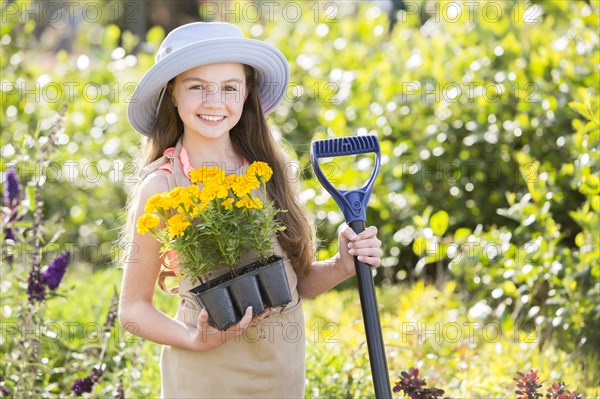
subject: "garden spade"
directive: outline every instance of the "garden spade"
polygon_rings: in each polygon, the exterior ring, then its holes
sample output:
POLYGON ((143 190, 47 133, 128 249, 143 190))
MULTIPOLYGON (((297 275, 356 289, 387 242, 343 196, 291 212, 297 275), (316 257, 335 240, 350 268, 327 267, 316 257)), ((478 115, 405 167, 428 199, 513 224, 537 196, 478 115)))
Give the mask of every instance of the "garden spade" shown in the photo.
MULTIPOLYGON (((341 209, 348 225, 358 234, 365 229, 366 215, 366 210, 371 191, 380 167, 380 160, 381 156, 379 142, 376 136, 369 135, 365 136, 351 136, 315 141, 312 144, 311 159, 315 174, 322 185, 331 195, 341 209), (328 158, 349 155, 362 154, 364 153, 375 153, 376 157, 374 169, 367 183, 361 189, 341 190, 334 187, 324 174, 319 164, 319 158, 328 158)), ((376 399, 386 399, 392 397, 378 308, 371 268, 367 265, 361 262, 355 256, 354 260, 368 349, 376 399)))

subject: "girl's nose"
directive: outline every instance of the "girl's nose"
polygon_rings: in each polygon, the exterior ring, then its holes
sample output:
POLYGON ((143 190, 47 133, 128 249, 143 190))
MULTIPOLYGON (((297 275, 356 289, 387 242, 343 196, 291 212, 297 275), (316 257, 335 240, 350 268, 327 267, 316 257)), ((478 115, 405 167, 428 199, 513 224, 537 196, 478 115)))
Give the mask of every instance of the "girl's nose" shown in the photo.
POLYGON ((202 99, 203 103, 208 106, 219 106, 223 104, 222 94, 220 88, 215 84, 209 84, 203 92, 202 99))

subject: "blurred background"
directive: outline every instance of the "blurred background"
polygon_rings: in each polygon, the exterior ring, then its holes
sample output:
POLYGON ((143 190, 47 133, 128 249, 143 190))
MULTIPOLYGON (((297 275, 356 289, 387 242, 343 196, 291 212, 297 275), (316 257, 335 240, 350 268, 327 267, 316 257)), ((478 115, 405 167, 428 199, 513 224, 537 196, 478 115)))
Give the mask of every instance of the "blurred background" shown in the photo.
MULTIPOLYGON (((312 140, 349 135, 376 134, 382 146, 382 168, 371 198, 366 222, 379 228, 385 254, 377 275, 391 375, 414 365, 428 370, 431 379, 455 397, 507 396, 516 370, 542 369, 548 380, 569 380, 589 397, 599 397, 600 268, 599 91, 599 1, 398 1, 152 1, 3 1, 0 30, 1 57, 0 108, 2 190, 7 191, 7 170, 14 169, 23 189, 19 221, 6 217, 9 206, 4 197, 2 286, 3 324, 16 321, 19 307, 27 302, 26 281, 35 253, 45 265, 65 249, 73 252, 67 273, 68 295, 81 295, 81 311, 64 309, 69 300, 59 296, 47 310, 47 317, 75 319, 101 317, 119 280, 117 236, 124 222, 124 205, 138 171, 133 162, 141 137, 128 123, 125 109, 137 82, 154 61, 154 54, 167 32, 191 21, 226 21, 237 24, 248 37, 264 40, 278 47, 291 63, 291 81, 286 97, 269 119, 273 131, 293 160, 302 189, 302 199, 315 217, 320 239, 318 258, 333 256, 342 214, 314 177, 308 153, 312 140), (44 221, 41 248, 34 247, 29 231, 35 218, 34 186, 40 186, 44 221), (497 325, 501 338, 468 342, 466 325, 477 322, 479 326, 497 325), (449 322, 461 325, 461 338, 455 341, 442 330, 449 322), (422 339, 432 329, 441 341, 422 339), (89 287, 97 282, 107 283, 98 293, 89 287)), ((369 377, 354 278, 333 292, 307 303, 310 366, 316 371, 308 376, 307 396, 357 396, 369 393, 369 377), (322 339, 329 322, 336 322, 337 346, 322 339)), ((157 357, 157 346, 148 344, 137 354, 122 340, 108 351, 122 357, 104 363, 133 379, 124 385, 129 397, 157 394, 157 369, 134 372, 136 356, 157 357)), ((51 360, 45 381, 50 396, 64 388, 68 362, 80 372, 90 365, 73 354, 88 351, 89 335, 70 343, 63 359, 51 360)), ((329 164, 328 177, 349 187, 360 187, 371 172, 372 159, 366 157, 329 164)), ((15 366, 9 360, 19 348, 19 340, 3 332, 3 364, 0 385, 13 389, 15 366)), ((94 394, 108 395, 118 378, 104 377, 107 383, 94 394)), ((165 298, 166 311, 173 310, 173 298, 165 298)))

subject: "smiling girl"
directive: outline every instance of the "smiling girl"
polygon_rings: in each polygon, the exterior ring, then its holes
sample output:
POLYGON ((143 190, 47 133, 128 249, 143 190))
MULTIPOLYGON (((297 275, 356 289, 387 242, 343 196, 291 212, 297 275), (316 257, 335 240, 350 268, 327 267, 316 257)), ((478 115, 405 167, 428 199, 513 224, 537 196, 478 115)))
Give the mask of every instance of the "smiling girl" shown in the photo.
POLYGON ((129 118, 133 127, 145 136, 139 158, 141 169, 140 180, 132 192, 124 241, 130 250, 125 258, 119 315, 122 326, 134 334, 162 345, 161 360, 161 397, 178 398, 218 397, 223 398, 259 397, 264 398, 304 397, 305 375, 305 330, 301 299, 313 297, 333 287, 354 274, 354 256, 374 267, 380 266, 381 249, 376 229, 371 226, 357 236, 349 227, 339 233, 339 253, 325 261, 314 261, 314 228, 298 198, 298 188, 294 180, 286 176, 286 157, 272 136, 265 117, 284 97, 289 81, 289 68, 286 59, 276 48, 263 42, 245 38, 237 27, 226 23, 192 23, 177 28, 168 35, 159 48, 155 64, 140 81, 129 105, 129 118), (273 167, 273 177, 267 185, 267 194, 283 212, 276 216, 287 229, 278 233, 274 243, 274 254, 285 257, 285 267, 293 300, 283 311, 267 312, 252 319, 252 309, 248 308, 239 323, 222 332, 208 326, 208 312, 201 308, 190 293, 191 282, 182 276, 174 290, 180 298, 177 314, 173 318, 153 306, 154 289, 157 283, 166 292, 165 277, 177 275, 166 263, 158 242, 152 235, 139 235, 135 229, 135 221, 143 214, 146 200, 155 194, 168 191, 177 186, 190 186, 189 171, 204 165, 216 165, 231 173, 238 173, 254 160, 266 162, 273 167))

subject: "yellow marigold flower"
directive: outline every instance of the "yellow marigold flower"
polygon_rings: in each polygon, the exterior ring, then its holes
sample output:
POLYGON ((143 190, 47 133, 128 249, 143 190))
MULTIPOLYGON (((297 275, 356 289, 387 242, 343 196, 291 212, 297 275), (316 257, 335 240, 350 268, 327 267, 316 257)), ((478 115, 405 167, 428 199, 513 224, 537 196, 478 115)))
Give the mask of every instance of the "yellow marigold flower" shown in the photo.
POLYGON ((199 187, 195 185, 191 185, 181 190, 178 197, 179 203, 186 212, 190 210, 194 205, 193 199, 199 198, 201 192, 199 187))
POLYGON ((241 176, 234 174, 230 174, 225 177, 225 187, 228 189, 232 188, 241 178, 241 176))
POLYGON ((211 202, 201 201, 198 206, 197 208, 201 211, 205 211, 207 209, 211 202))
POLYGON ((244 197, 237 201, 236 203, 236 207, 240 208, 244 207, 248 209, 258 209, 262 208, 263 204, 261 200, 257 198, 253 199, 247 196, 244 196, 244 197))
POLYGON ((191 225, 191 224, 183 214, 177 214, 168 219, 167 224, 169 231, 169 235, 171 238, 183 235, 186 228, 191 225))
POLYGON ((201 191, 200 187, 199 186, 194 184, 195 185, 191 185, 186 188, 186 192, 189 197, 195 198, 199 198, 201 191))
POLYGON ((242 197, 247 194, 251 192, 251 191, 260 187, 260 183, 256 177, 248 176, 244 176, 234 183, 231 187, 234 193, 238 197, 242 197))
POLYGON ((170 204, 169 204, 171 208, 175 208, 185 201, 186 195, 186 188, 182 187, 175 187, 175 188, 171 190, 168 194, 168 198, 170 202, 170 204))
POLYGON ((206 181, 204 189, 209 191, 214 197, 222 199, 227 197, 229 193, 228 188, 224 182, 224 181, 211 180, 207 182, 206 181))
POLYGON ((200 196, 201 202, 205 202, 207 203, 215 199, 217 195, 217 190, 215 186, 210 184, 204 187, 201 192, 200 196))
POLYGON ((245 196, 244 197, 237 201, 235 205, 236 205, 237 208, 240 208, 247 207, 247 205, 250 201, 249 197, 245 196))
POLYGON ((256 204, 256 209, 262 209, 263 207, 263 203, 261 199, 257 197, 255 197, 251 200, 256 204))
POLYGON ((269 181, 272 176, 272 170, 267 163, 259 161, 254 161, 248 168, 246 174, 253 177, 262 177, 265 182, 269 181))
POLYGON ((139 234, 145 234, 151 229, 156 228, 159 224, 160 220, 158 216, 152 213, 150 214, 145 214, 140 217, 137 222, 137 230, 139 234))
POLYGON ((189 208, 189 213, 190 217, 194 218, 200 215, 200 214, 203 209, 202 209, 198 206, 194 205, 193 207, 189 208))
POLYGON ((195 169, 190 172, 190 178, 192 182, 197 183, 205 183, 209 181, 214 180, 221 182, 225 179, 225 174, 223 170, 218 167, 214 166, 202 166, 202 167, 195 169))
POLYGON ((221 204, 225 210, 231 210, 233 206, 234 200, 234 199, 230 197, 230 198, 225 199, 221 204))
POLYGON ((147 201, 144 209, 146 213, 150 214, 155 212, 161 208, 166 209, 170 209, 165 202, 165 195, 168 193, 157 193, 150 197, 147 201))
POLYGON ((224 199, 222 198, 227 198, 228 194, 229 196, 229 191, 225 186, 221 186, 221 184, 217 189, 217 195, 216 193, 217 198, 224 199))

